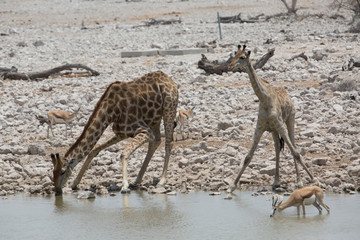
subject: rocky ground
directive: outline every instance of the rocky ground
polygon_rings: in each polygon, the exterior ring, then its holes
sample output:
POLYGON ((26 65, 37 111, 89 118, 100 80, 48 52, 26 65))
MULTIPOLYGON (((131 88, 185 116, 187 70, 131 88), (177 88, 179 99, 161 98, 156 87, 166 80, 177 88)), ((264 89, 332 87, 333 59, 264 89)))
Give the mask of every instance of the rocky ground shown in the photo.
MULTIPOLYGON (((67 63, 81 63, 101 72, 99 77, 56 77, 35 81, 1 79, 0 84, 0 196, 19 192, 50 193, 52 188, 52 165, 49 154, 53 152, 64 153, 81 133, 96 103, 108 85, 115 81, 129 81, 151 71, 162 70, 172 77, 179 85, 180 99, 179 108, 185 109, 195 107, 190 123, 191 134, 189 139, 175 142, 168 172, 168 183, 165 188, 171 191, 201 190, 218 191, 225 190, 238 172, 245 156, 250 148, 257 118, 258 103, 247 75, 243 73, 225 73, 221 75, 207 75, 196 65, 202 55, 159 56, 128 58, 121 58, 121 51, 160 49, 183 49, 201 47, 213 48, 213 52, 205 55, 211 60, 226 60, 236 49, 236 45, 245 43, 252 51, 252 57, 257 60, 271 48, 275 48, 275 54, 257 74, 274 85, 285 87, 289 92, 296 106, 296 143, 307 166, 326 187, 328 191, 339 192, 354 190, 360 187, 360 95, 360 68, 342 71, 343 64, 350 59, 360 57, 360 35, 348 32, 351 16, 349 12, 337 11, 328 5, 333 1, 299 1, 298 17, 290 16, 274 17, 265 22, 265 17, 254 23, 236 23, 222 24, 223 39, 219 40, 216 13, 226 16, 241 14, 242 18, 247 19, 262 14, 268 16, 287 11, 280 1, 218 1, 214 0, 192 1, 127 1, 75 0, 71 1, 8 0, 0 2, 0 67, 17 67, 20 72, 42 71, 67 63), (36 115, 46 116, 47 112, 54 109, 72 112, 80 107, 80 112, 72 128, 72 135, 65 138, 65 125, 55 125, 54 130, 55 136, 46 137, 47 125, 40 125, 36 115), (181 19, 181 24, 145 26, 144 22, 150 19, 181 19), (289 59, 302 52, 310 58, 306 61, 301 58, 289 59)), ((120 186, 122 177, 119 156, 127 141, 100 152, 86 173, 79 187, 83 189, 95 185, 99 193, 107 193, 107 188, 116 184, 120 186)), ((270 133, 265 133, 250 165, 243 175, 239 189, 270 189, 273 181, 275 166, 273 141, 270 133)), ((286 148, 281 157, 281 185, 290 189, 295 188, 295 169, 290 152, 286 148)), ((160 176, 163 164, 164 148, 162 144, 154 156, 143 179, 144 186, 160 176)), ((129 178, 134 181, 148 148, 144 145, 129 158, 129 178)), ((301 170, 304 183, 310 185, 310 180, 305 172, 301 170)), ((112 137, 112 132, 107 130, 100 142, 112 137)))

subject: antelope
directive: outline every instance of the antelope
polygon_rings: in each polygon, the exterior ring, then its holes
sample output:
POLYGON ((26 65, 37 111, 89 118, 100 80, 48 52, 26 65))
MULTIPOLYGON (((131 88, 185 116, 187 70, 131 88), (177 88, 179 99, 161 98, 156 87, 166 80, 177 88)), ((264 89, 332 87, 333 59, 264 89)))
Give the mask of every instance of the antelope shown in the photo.
MULTIPOLYGON (((174 125, 176 129, 177 124, 178 126, 179 124, 178 130, 180 130, 180 132, 182 136, 182 140, 186 139, 185 138, 184 135, 185 119, 187 122, 188 127, 187 130, 187 137, 188 139, 190 134, 189 125, 189 120, 191 115, 192 115, 194 107, 187 110, 188 111, 183 110, 179 110, 176 115, 176 119, 174 125)), ((177 140, 177 133, 178 131, 176 131, 175 134, 176 142, 177 140)))
POLYGON ((48 123, 47 136, 49 139, 49 129, 51 129, 52 134, 54 137, 52 126, 58 124, 65 124, 66 126, 66 138, 67 136, 67 129, 69 125, 74 119, 78 112, 79 112, 80 108, 76 110, 71 114, 65 111, 57 110, 53 110, 49 112, 48 113, 48 123))
POLYGON ((331 209, 323 202, 324 195, 323 191, 320 187, 316 186, 309 186, 294 191, 286 201, 282 204, 283 197, 277 194, 273 194, 272 200, 273 214, 270 215, 271 218, 279 208, 279 212, 289 207, 293 206, 297 206, 297 214, 300 215, 300 206, 302 206, 303 211, 303 215, 305 215, 305 205, 314 205, 319 211, 320 215, 322 211, 321 205, 326 209, 329 214, 331 209), (316 198, 311 198, 314 194, 316 198))

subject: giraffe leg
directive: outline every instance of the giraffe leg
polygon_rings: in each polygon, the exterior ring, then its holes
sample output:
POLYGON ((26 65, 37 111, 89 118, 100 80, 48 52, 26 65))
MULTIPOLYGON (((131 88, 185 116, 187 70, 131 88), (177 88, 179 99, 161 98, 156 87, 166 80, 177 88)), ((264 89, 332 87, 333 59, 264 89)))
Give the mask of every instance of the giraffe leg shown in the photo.
MULTIPOLYGON (((295 118, 295 114, 292 114, 291 116, 286 123, 288 132, 288 134, 290 141, 294 147, 295 149, 295 141, 294 132, 295 118)), ((302 188, 304 186, 300 176, 298 167, 296 159, 294 157, 294 163, 296 172, 297 180, 297 186, 298 188, 302 188)))
POLYGON ((161 139, 160 126, 157 126, 157 127, 153 129, 154 138, 149 138, 149 142, 148 151, 144 161, 138 175, 136 180, 133 185, 138 185, 141 183, 143 176, 152 157, 154 153, 160 144, 161 143, 161 139))
POLYGON ((99 152, 108 147, 119 142, 120 141, 124 139, 124 138, 117 136, 115 136, 103 144, 99 146, 94 149, 89 153, 85 162, 79 172, 77 176, 72 184, 71 188, 74 190, 78 187, 77 186, 80 182, 85 172, 88 168, 89 165, 94 157, 96 157, 99 153, 99 152))
POLYGON ((272 189, 275 189, 280 186, 279 181, 279 171, 280 163, 279 165, 280 153, 280 149, 279 134, 275 131, 273 131, 272 134, 274 142, 275 150, 276 157, 275 155, 276 164, 275 177, 273 185, 272 184, 272 189))
POLYGON ((227 191, 227 192, 231 193, 232 192, 236 189, 236 186, 239 181, 241 176, 245 170, 248 165, 249 165, 257 146, 264 131, 263 129, 259 127, 259 125, 258 123, 254 134, 253 143, 251 148, 249 152, 245 158, 243 165, 241 169, 234 182, 227 191))
POLYGON ((165 158, 163 170, 162 174, 160 178, 159 185, 164 185, 166 182, 167 174, 167 170, 169 162, 169 160, 172 148, 172 144, 173 138, 172 140, 173 133, 172 122, 176 115, 177 101, 176 102, 175 106, 169 107, 169 110, 164 112, 164 117, 163 117, 165 133, 165 158))
MULTIPOLYGON (((312 181, 314 181, 316 180, 318 183, 317 179, 315 179, 304 163, 301 158, 300 154, 299 153, 295 148, 295 147, 290 140, 288 134, 287 129, 280 123, 279 122, 278 131, 280 135, 281 135, 285 142, 288 146, 293 156, 295 161, 299 162, 308 174, 310 177, 312 181)), ((299 174, 298 177, 299 178, 300 178, 299 174)), ((298 175, 298 172, 297 173, 298 175)))
POLYGON ((129 187, 127 172, 127 163, 128 159, 133 152, 139 147, 145 143, 149 138, 149 131, 146 129, 141 129, 139 133, 133 138, 131 143, 127 145, 121 154, 122 167, 123 177, 123 183, 121 193, 128 193, 130 192, 129 187))

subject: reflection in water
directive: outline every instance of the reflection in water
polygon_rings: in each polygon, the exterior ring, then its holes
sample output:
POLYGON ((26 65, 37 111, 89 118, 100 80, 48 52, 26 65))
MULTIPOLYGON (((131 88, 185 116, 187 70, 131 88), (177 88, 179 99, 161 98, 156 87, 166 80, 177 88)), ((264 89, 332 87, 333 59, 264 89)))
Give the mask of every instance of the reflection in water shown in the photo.
POLYGON ((296 208, 289 208, 270 219, 271 207, 270 195, 251 197, 249 192, 239 192, 230 200, 224 200, 225 194, 218 196, 210 196, 204 192, 199 192, 188 194, 179 194, 175 196, 159 195, 149 195, 147 192, 135 192, 130 194, 104 197, 98 196, 92 200, 77 199, 75 195, 70 195, 42 197, 30 197, 24 194, 11 196, 6 200, 0 199, 0 239, 90 239, 173 239, 293 239, 318 239, 321 235, 321 239, 356 239, 359 233, 357 220, 360 209, 360 196, 334 195, 326 195, 326 201, 331 209, 331 213, 319 215, 317 209, 311 206, 306 207, 306 216, 297 216, 296 208))
POLYGON ((55 196, 55 210, 60 213, 60 212, 64 212, 62 211, 66 210, 66 206, 63 200, 63 197, 61 196, 55 196))
POLYGON ((172 225, 175 225, 181 222, 182 217, 178 210, 174 207, 174 203, 170 202, 167 195, 150 195, 145 192, 138 192, 137 195, 137 200, 140 204, 135 204, 130 207, 129 205, 130 197, 129 195, 121 195, 122 199, 124 208, 120 210, 117 220, 117 224, 122 224, 125 228, 135 230, 142 231, 145 229, 154 229, 165 227, 172 228, 172 225))

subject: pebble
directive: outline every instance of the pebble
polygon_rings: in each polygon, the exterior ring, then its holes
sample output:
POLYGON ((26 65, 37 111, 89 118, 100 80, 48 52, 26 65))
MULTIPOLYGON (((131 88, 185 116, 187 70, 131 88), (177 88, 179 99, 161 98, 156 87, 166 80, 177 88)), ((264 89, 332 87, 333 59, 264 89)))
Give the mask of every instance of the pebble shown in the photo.
POLYGON ((95 198, 95 193, 91 191, 80 191, 79 193, 78 191, 77 199, 88 199, 95 198))

